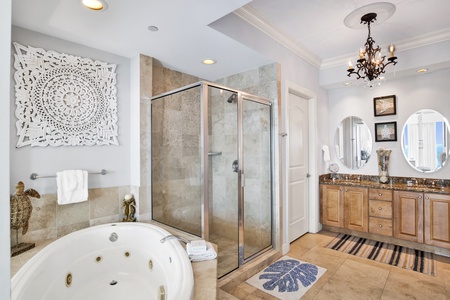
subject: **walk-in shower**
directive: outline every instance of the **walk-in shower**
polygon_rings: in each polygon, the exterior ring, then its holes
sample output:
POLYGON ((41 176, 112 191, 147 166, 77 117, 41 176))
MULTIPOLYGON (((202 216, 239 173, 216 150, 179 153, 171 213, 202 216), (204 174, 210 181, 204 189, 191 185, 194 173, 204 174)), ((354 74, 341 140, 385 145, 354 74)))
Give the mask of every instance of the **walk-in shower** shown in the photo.
POLYGON ((152 98, 151 108, 152 206, 152 219, 196 235, 217 244, 219 248, 218 277, 225 275, 272 246, 272 119, 271 104, 268 100, 236 90, 207 82, 199 82, 152 98))

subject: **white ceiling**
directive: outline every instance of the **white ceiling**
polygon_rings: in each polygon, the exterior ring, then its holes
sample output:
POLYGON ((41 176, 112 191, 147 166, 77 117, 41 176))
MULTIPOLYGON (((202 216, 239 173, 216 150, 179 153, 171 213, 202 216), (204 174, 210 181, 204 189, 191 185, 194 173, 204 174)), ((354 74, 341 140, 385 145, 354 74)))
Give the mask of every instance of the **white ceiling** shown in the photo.
MULTIPOLYGON (((262 21, 261 31, 275 33, 278 40, 294 44, 302 51, 298 53, 318 68, 324 68, 343 63, 356 54, 367 38, 367 28, 355 29, 347 28, 343 22, 345 17, 354 10, 365 5, 377 2, 368 0, 228 0, 173 0, 167 1, 145 0, 107 0, 108 9, 101 12, 90 11, 81 5, 81 0, 13 0, 13 25, 39 32, 130 58, 142 53, 154 57, 170 68, 206 79, 213 80, 269 63, 270 60, 223 34, 207 25, 233 12, 250 23, 255 20, 262 21), (207 66, 200 63, 203 58, 212 58, 218 61, 217 65, 207 66), (159 32, 151 32, 146 28, 151 25, 159 27, 159 32)), ((389 0, 397 8, 391 19, 372 26, 372 36, 376 43, 383 47, 391 43, 395 44, 398 51, 450 39, 450 0, 389 0)))

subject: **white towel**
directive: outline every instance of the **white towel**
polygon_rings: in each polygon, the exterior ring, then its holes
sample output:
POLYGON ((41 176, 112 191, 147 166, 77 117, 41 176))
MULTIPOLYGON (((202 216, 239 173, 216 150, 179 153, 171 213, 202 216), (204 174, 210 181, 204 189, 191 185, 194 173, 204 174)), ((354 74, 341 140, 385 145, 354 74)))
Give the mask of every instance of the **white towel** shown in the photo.
POLYGON ((205 250, 207 251, 192 253, 190 255, 188 251, 188 256, 191 261, 194 262, 200 261, 211 260, 215 259, 217 256, 217 254, 212 244, 208 242, 206 242, 207 249, 205 250))
POLYGON ((205 240, 193 240, 186 244, 186 250, 188 254, 188 255, 195 254, 204 253, 207 249, 207 245, 205 240))
POLYGON ((330 157, 329 148, 327 145, 323 145, 322 147, 323 153, 324 151, 323 156, 323 160, 326 162, 330 161, 330 157))
POLYGON ((88 200, 88 172, 80 170, 66 170, 56 173, 57 185, 57 201, 59 205, 75 203, 86 201, 88 200))

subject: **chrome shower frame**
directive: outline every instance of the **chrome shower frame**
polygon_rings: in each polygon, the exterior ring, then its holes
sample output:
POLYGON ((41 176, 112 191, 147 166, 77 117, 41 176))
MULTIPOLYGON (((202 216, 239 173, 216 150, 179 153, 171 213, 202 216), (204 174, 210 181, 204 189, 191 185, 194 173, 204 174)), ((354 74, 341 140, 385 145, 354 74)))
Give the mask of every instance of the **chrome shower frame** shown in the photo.
POLYGON ((200 98, 201 115, 200 126, 200 140, 201 182, 203 189, 201 204, 201 230, 202 234, 201 239, 209 240, 210 236, 209 195, 209 186, 208 182, 209 174, 209 163, 208 156, 219 155, 216 153, 210 152, 208 132, 209 125, 208 120, 208 98, 209 94, 208 87, 212 87, 230 92, 236 95, 231 103, 235 102, 238 107, 237 112, 237 121, 238 185, 238 228, 239 239, 238 268, 247 262, 267 251, 273 248, 275 244, 274 222, 275 218, 273 205, 274 201, 274 139, 273 116, 273 105, 269 100, 241 91, 210 82, 206 81, 200 81, 156 96, 149 99, 152 101, 190 89, 198 87, 201 87, 200 98), (250 101, 269 106, 270 120, 270 173, 271 183, 270 190, 271 212, 271 245, 246 258, 244 256, 245 235, 244 230, 244 188, 245 176, 244 172, 243 125, 243 105, 244 101, 250 101))

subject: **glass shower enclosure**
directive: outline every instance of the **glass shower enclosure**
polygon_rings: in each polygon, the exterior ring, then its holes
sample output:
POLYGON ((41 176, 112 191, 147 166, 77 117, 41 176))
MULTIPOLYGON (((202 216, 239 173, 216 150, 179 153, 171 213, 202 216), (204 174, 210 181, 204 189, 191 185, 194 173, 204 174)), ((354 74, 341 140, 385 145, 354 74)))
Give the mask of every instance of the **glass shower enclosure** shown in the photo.
POLYGON ((152 212, 153 220, 199 236, 218 245, 218 278, 229 273, 272 246, 272 133, 271 104, 269 100, 208 82, 199 82, 152 98, 151 107, 152 212))

